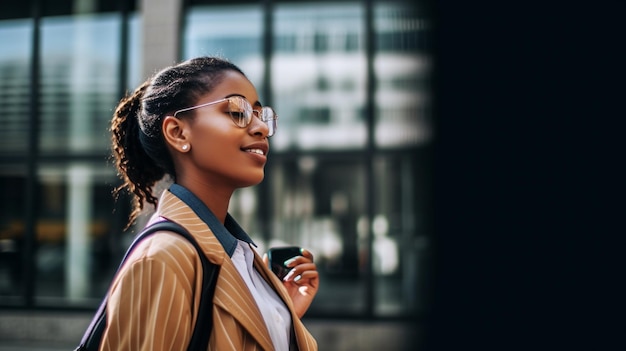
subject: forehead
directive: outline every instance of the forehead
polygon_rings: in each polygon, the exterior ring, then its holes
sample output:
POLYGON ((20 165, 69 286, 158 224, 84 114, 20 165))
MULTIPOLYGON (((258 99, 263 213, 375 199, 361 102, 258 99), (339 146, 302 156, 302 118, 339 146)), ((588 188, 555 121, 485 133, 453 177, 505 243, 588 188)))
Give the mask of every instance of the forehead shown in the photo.
POLYGON ((224 73, 221 82, 214 87, 212 91, 202 96, 198 102, 199 103, 205 103, 224 98, 228 96, 239 95, 244 97, 253 105, 258 102, 258 95, 255 87, 247 78, 238 72, 229 70, 224 73))

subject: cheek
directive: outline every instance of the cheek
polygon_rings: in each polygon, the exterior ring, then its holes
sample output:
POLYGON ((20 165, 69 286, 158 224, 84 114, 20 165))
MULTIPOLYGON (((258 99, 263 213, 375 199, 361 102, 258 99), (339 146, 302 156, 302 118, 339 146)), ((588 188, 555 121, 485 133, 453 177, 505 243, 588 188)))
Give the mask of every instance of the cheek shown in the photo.
POLYGON ((220 146, 225 147, 236 142, 237 128, 231 120, 222 116, 217 115, 213 116, 206 116, 206 117, 195 121, 191 130, 191 140, 194 145, 202 145, 206 152, 207 151, 212 150, 214 146, 220 146))
POLYGON ((228 163, 232 160, 233 156, 240 151, 240 146, 242 138, 240 129, 233 125, 232 121, 228 120, 216 123, 199 123, 193 127, 192 146, 195 158, 206 166, 210 166, 211 164, 228 163))
POLYGON ((198 157, 204 158, 208 161, 213 160, 217 160, 224 157, 229 157, 226 156, 239 148, 232 138, 229 138, 222 134, 218 133, 207 134, 195 140, 194 145, 194 151, 198 152, 198 157))

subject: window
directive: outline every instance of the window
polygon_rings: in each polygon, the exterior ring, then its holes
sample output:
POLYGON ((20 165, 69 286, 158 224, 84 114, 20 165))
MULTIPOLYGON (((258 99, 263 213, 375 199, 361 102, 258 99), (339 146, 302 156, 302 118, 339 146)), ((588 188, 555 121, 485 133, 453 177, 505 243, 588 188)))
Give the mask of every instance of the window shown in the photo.
MULTIPOLYGON (((262 40, 263 36, 262 15, 261 6, 257 4, 251 5, 200 5, 189 6, 185 16, 183 39, 183 59, 206 55, 213 56, 222 56, 237 64, 257 87, 261 87, 263 82, 262 40)), ((265 104, 267 100, 263 95, 263 91, 259 90, 260 100, 265 104)))
POLYGON ((367 198, 366 187, 366 165, 363 159, 348 157, 325 158, 304 155, 294 159, 280 159, 274 163, 269 181, 271 189, 270 198, 273 202, 270 246, 294 243, 309 248, 315 255, 320 276, 325 286, 319 292, 309 313, 320 315, 361 315, 365 312, 366 304, 365 292, 367 287, 365 278, 368 268, 367 234, 360 230, 359 225, 365 218, 367 198))
POLYGON ((412 6, 402 2, 381 2, 375 2, 374 13, 374 28, 376 35, 376 51, 374 59, 374 68, 378 89, 375 96, 377 108, 375 135, 376 144, 382 148, 413 146, 427 144, 432 139, 432 125, 429 107, 431 103, 430 92, 428 84, 431 67, 431 58, 427 50, 428 34, 428 23, 425 14, 419 14, 420 6, 412 6))
POLYGON ((296 43, 290 52, 281 48, 272 52, 272 94, 276 110, 280 117, 280 131, 272 139, 274 150, 315 150, 331 148, 336 149, 363 149, 366 144, 367 133, 363 117, 359 114, 365 103, 366 58, 363 47, 359 45, 364 35, 364 10, 361 2, 332 3, 300 2, 276 3, 273 16, 272 33, 275 42, 280 42, 283 37, 291 36, 296 43))
POLYGON ((55 306, 90 307, 97 305, 105 292, 127 244, 122 230, 128 210, 123 201, 113 204, 112 191, 118 181, 113 168, 106 158, 110 154, 108 128, 114 107, 130 81, 138 83, 139 59, 137 48, 139 17, 130 13, 135 2, 80 1, 37 1, 42 7, 36 6, 35 1, 0 4, 0 98, 3 107, 0 156, 0 191, 3 195, 0 213, 0 304, 30 308, 55 306), (124 42, 128 42, 135 47, 125 50, 124 42), (42 12, 30 12, 37 7, 42 12))
POLYGON ((32 46, 33 24, 31 20, 23 18, 17 19, 0 19, 0 61, 0 104, 3 110, 2 114, 3 128, 0 128, 0 138, 3 146, 0 150, 0 155, 25 155, 28 147, 28 136, 30 107, 30 87, 31 75, 29 63, 32 55, 32 46))

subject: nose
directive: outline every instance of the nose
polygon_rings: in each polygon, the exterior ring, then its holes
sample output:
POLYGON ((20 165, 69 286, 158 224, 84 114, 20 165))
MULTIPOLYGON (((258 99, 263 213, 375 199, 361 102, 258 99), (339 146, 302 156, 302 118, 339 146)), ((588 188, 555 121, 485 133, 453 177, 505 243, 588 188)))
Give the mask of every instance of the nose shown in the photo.
POLYGON ((269 128, 267 124, 263 121, 261 119, 259 115, 258 111, 253 111, 253 117, 248 127, 248 130, 250 134, 255 135, 260 135, 264 137, 265 138, 269 136, 269 128))

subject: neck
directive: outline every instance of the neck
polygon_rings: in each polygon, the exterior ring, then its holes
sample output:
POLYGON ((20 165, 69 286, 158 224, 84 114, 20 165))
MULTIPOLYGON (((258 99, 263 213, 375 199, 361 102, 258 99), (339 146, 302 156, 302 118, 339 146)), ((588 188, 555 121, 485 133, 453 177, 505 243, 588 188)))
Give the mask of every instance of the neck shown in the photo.
POLYGON ((234 191, 218 187, 213 187, 205 182, 200 182, 187 179, 178 179, 177 183, 187 189, 200 199, 211 211, 220 222, 224 224, 228 209, 230 199, 234 191))

